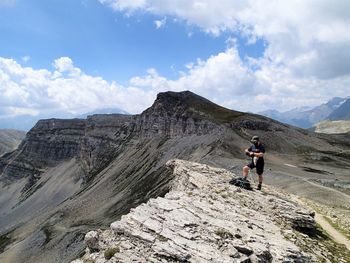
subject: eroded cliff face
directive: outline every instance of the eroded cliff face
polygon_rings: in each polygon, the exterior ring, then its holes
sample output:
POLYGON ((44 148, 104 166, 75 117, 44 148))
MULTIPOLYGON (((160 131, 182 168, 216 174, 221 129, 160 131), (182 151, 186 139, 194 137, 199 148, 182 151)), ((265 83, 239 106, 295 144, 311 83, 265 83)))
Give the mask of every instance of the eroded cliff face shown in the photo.
POLYGON ((109 115, 98 115, 88 116, 86 123, 84 136, 80 142, 80 147, 79 158, 87 174, 90 178, 108 165, 116 156, 122 152, 128 142, 132 139, 135 123, 135 117, 133 116, 116 114, 111 114, 109 115))
MULTIPOLYGON (((314 217, 314 212, 299 205, 288 196, 271 189, 264 193, 260 191, 249 191, 227 184, 235 175, 226 170, 211 167, 207 165, 179 160, 171 160, 167 164, 174 174, 174 178, 170 192, 163 197, 159 197, 137 207, 118 221, 112 223, 110 229, 104 231, 98 230, 89 232, 85 237, 86 248, 85 255, 72 263, 94 262, 98 263, 127 262, 321 262, 327 259, 323 256, 331 252, 318 243, 317 237, 313 239, 317 232, 314 217)), ((344 260, 337 254, 339 262, 344 260)))
POLYGON ((177 93, 173 92, 159 93, 157 98, 152 106, 141 114, 136 121, 136 129, 140 135, 149 137, 156 136, 166 136, 171 138, 179 136, 200 135, 223 131, 223 128, 218 125, 214 122, 207 119, 205 113, 198 110, 199 106, 204 103, 214 104, 208 101, 202 101, 204 99, 190 92, 177 93))
POLYGON ((25 140, 20 148, 22 154, 31 158, 31 161, 34 166, 57 164, 59 162, 76 156, 79 150, 79 146, 80 140, 85 134, 86 121, 82 119, 63 120, 61 119, 50 119, 46 120, 41 120, 28 132, 25 140))
POLYGON ((23 178, 27 178, 29 184, 27 188, 31 186, 40 176, 45 169, 45 168, 54 166, 63 161, 68 160, 76 156, 79 151, 80 139, 84 136, 85 120, 76 119, 72 120, 48 119, 50 120, 41 120, 27 133, 25 138, 19 146, 17 150, 7 155, 0 159, 0 181, 7 184, 23 178))
POLYGON ((204 118, 200 118, 200 114, 186 102, 186 98, 195 98, 194 103, 199 103, 202 98, 189 92, 175 93, 160 93, 154 104, 140 115, 105 114, 88 116, 88 119, 74 119, 70 120, 56 119, 40 120, 27 134, 19 149, 0 160, 0 166, 1 180, 16 180, 22 178, 37 178, 48 167, 52 167, 63 161, 77 157, 88 177, 92 177, 108 165, 129 143, 138 143, 143 140, 163 138, 167 139, 186 136, 216 134, 222 133, 224 128, 204 118))

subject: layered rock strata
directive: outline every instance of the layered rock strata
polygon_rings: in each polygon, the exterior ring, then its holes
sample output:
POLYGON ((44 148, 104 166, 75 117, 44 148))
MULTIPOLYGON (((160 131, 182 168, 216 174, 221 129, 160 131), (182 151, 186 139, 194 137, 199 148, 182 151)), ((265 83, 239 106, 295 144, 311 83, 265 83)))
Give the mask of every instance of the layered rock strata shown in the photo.
POLYGON ((94 262, 98 263, 115 262, 316 262, 314 257, 301 251, 301 249, 285 238, 282 232, 289 228, 311 232, 315 230, 315 223, 312 212, 296 204, 278 197, 260 192, 243 190, 227 183, 232 178, 233 174, 223 169, 213 168, 206 165, 178 160, 172 160, 167 163, 168 168, 173 170, 174 180, 171 191, 164 197, 159 197, 137 207, 118 221, 111 224, 111 229, 104 231, 98 230, 87 233, 85 240, 87 247, 85 255, 71 263, 94 262))
POLYGON ((0 179, 2 182, 9 183, 22 178, 29 178, 30 181, 35 181, 47 166, 56 166, 59 162, 70 159, 77 155, 79 148, 80 140, 84 134, 85 124, 85 120, 75 119, 71 120, 49 119, 47 120, 41 120, 27 133, 25 138, 19 146, 17 150, 6 156, 0 159, 0 179))

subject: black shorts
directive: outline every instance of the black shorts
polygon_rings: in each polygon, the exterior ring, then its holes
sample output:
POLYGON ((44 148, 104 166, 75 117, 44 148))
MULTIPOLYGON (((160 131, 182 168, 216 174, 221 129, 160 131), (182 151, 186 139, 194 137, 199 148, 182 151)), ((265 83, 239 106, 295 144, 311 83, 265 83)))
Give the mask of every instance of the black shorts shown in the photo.
POLYGON ((254 165, 253 161, 250 163, 246 165, 251 169, 257 168, 256 169, 256 171, 258 175, 262 175, 264 170, 264 159, 259 158, 257 161, 256 165, 254 165))

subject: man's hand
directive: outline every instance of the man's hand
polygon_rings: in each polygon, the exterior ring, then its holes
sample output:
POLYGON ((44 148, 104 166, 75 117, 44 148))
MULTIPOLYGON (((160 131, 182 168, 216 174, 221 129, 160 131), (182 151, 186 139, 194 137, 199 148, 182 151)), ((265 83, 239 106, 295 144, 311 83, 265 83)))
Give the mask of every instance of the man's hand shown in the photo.
POLYGON ((247 156, 252 157, 254 156, 254 152, 251 152, 247 151, 245 152, 247 156))

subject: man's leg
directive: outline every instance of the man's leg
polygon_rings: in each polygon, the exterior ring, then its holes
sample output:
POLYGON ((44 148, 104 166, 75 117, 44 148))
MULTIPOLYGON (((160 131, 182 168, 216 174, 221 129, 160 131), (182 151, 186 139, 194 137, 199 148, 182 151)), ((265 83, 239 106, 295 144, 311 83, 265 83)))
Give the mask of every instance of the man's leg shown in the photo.
POLYGON ((247 165, 243 167, 243 177, 247 179, 248 174, 250 169, 249 166, 248 167, 247 165))
POLYGON ((262 174, 258 174, 258 178, 259 182, 257 188, 257 190, 261 190, 263 179, 263 178, 262 174))
POLYGON ((265 161, 258 160, 257 167, 256 166, 256 171, 258 175, 259 181, 257 188, 257 190, 261 190, 261 188, 263 180, 264 163, 264 162, 265 161))

